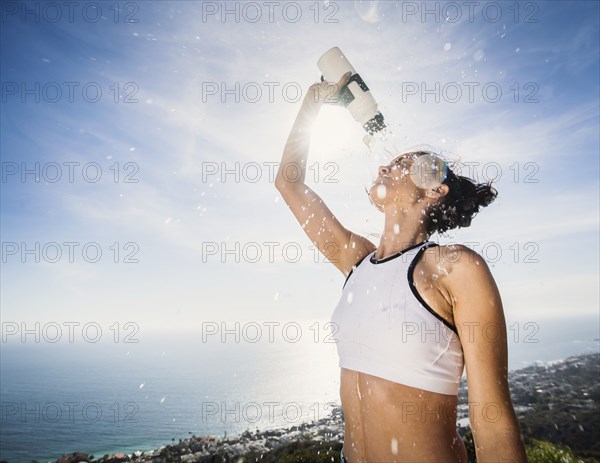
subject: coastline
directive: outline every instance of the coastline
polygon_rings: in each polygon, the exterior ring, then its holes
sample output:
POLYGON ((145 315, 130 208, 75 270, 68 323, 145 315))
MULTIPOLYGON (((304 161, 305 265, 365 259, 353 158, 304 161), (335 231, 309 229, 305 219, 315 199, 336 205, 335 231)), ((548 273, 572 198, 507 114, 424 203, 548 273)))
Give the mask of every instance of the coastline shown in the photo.
POLYGON ((343 417, 341 407, 336 405, 332 409, 330 414, 316 421, 307 422, 285 428, 252 432, 247 430, 240 434, 224 437, 212 435, 191 436, 185 439, 179 439, 176 443, 149 450, 138 450, 131 453, 118 452, 101 456, 77 452, 60 457, 51 463, 75 463, 83 461, 89 461, 107 463, 131 462, 136 463, 165 463, 174 457, 181 462, 196 461, 204 457, 209 457, 216 454, 233 458, 242 456, 250 452, 266 453, 289 443, 303 441, 318 441, 342 445, 344 433, 343 417))
MULTIPOLYGON (((600 352, 575 355, 559 360, 540 362, 510 373, 509 378, 513 402, 525 438, 533 437, 557 443, 570 445, 573 450, 590 454, 591 448, 585 444, 586 433, 593 432, 600 424, 593 416, 593 411, 597 409, 596 394, 599 386, 597 375, 600 364, 600 352), (573 415, 577 409, 577 421, 567 420, 573 415), (564 409, 570 413, 566 415, 554 415, 564 409), (555 423, 549 429, 544 428, 546 422, 555 423)), ((319 419, 296 424, 292 426, 253 432, 247 429, 240 434, 222 437, 213 434, 195 435, 150 449, 145 450, 141 448, 128 452, 121 450, 103 455, 78 452, 63 455, 50 463, 74 463, 85 461, 92 463, 119 463, 123 462, 146 463, 165 463, 176 461, 205 463, 211 461, 236 461, 242 456, 262 458, 262 454, 272 452, 280 447, 298 444, 314 448, 332 455, 343 444, 344 432, 343 413, 339 404, 335 404, 328 415, 319 419)), ((470 430, 468 415, 468 394, 466 381, 462 380, 459 389, 459 403, 457 409, 457 430, 464 440, 470 430)))

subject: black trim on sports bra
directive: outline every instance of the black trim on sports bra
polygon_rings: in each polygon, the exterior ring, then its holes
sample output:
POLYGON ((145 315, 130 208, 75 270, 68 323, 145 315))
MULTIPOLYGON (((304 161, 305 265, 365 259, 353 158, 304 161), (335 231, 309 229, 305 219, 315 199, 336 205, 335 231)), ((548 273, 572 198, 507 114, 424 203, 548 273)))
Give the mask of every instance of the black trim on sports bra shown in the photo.
POLYGON ((343 285, 342 289, 344 288, 348 280, 356 267, 358 267, 363 260, 371 253, 364 255, 356 264, 354 264, 343 285))
POLYGON ((416 248, 423 245, 424 244, 428 241, 424 241, 422 242, 414 245, 408 248, 389 256, 385 257, 381 259, 377 259, 376 260, 374 252, 370 259, 370 262, 374 264, 380 264, 388 261, 398 257, 405 253, 406 252, 416 248))
POLYGON ((432 242, 422 247, 417 253, 410 264, 407 272, 408 282, 411 290, 414 295, 421 304, 431 313, 453 331, 458 335, 457 328, 442 317, 429 306, 417 291, 417 290, 414 284, 413 275, 414 269, 420 257, 428 247, 438 246, 438 244, 432 242))

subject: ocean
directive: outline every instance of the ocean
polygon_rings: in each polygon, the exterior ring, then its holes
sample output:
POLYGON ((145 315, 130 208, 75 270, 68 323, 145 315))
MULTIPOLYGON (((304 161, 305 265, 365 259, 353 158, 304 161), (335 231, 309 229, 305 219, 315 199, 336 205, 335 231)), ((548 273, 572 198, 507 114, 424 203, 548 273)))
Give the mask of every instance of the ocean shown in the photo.
MULTIPOLYGON (((1 424, 0 429, 0 459, 11 463, 52 461, 64 454, 80 450, 98 458, 107 453, 155 449, 195 434, 232 435, 243 432, 288 427, 327 416, 333 404, 339 404, 339 372, 335 344, 309 325, 315 321, 300 324, 300 332, 292 322, 287 333, 274 329, 273 343, 268 341, 268 325, 262 325, 262 339, 256 343, 257 326, 250 326, 229 335, 224 342, 216 335, 204 341, 200 335, 152 335, 138 338, 138 343, 111 342, 103 340, 97 343, 76 340, 72 342, 17 342, 10 338, 1 344, 0 367, 1 424)), ((550 361, 581 353, 599 352, 599 321, 597 315, 523 322, 508 322, 509 348, 509 370, 515 370, 539 361, 550 361)))

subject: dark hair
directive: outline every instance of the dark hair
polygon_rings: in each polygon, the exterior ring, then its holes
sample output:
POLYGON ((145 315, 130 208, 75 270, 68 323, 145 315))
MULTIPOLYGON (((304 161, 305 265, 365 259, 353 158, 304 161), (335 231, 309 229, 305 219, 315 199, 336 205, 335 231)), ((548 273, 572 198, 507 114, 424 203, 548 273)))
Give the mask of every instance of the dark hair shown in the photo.
POLYGON ((479 211, 481 207, 486 207, 494 201, 498 194, 497 190, 491 186, 491 182, 481 183, 477 183, 467 177, 457 175, 448 167, 446 178, 441 182, 449 187, 449 191, 443 198, 441 202, 433 206, 429 210, 429 219, 427 225, 427 233, 430 235, 437 231, 439 233, 459 227, 463 228, 470 226, 472 219, 479 211))

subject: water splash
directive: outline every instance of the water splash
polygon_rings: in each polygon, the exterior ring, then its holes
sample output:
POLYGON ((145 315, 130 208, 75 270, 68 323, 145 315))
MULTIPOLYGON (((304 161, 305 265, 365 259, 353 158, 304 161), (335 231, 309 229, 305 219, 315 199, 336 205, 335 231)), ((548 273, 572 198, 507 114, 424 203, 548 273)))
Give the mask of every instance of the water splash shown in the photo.
POLYGON ((383 143, 387 142, 391 137, 393 133, 387 126, 372 135, 367 133, 363 138, 363 142, 367 148, 370 155, 372 155, 376 146, 383 143))
POLYGON ((369 153, 370 154, 371 154, 376 144, 376 140, 375 137, 369 134, 366 134, 363 138, 363 142, 367 148, 369 153))

